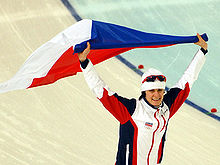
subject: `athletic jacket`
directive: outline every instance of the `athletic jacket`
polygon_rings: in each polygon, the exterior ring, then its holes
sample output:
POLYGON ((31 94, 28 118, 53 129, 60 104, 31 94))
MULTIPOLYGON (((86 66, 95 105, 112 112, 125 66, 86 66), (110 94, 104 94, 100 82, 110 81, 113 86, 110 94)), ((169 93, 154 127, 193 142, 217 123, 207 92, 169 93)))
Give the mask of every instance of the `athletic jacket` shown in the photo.
POLYGON ((205 61, 204 51, 199 50, 196 54, 188 67, 176 85, 168 91, 164 96, 163 102, 159 108, 155 108, 151 106, 145 98, 140 100, 132 99, 128 99, 120 96, 116 93, 110 90, 108 87, 98 75, 95 70, 91 62, 92 61, 87 60, 81 64, 81 68, 84 74, 85 79, 88 84, 90 88, 108 111, 120 122, 120 132, 116 162, 116 165, 155 165, 160 163, 162 159, 164 142, 165 142, 165 136, 169 119, 173 116, 184 102, 189 94, 191 88, 193 83, 197 78, 200 71, 205 61))

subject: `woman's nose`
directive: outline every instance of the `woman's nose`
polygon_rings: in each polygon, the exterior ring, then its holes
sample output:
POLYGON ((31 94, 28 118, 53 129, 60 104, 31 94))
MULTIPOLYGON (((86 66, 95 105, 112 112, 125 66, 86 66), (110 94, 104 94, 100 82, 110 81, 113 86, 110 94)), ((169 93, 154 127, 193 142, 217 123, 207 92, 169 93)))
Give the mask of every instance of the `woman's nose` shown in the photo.
POLYGON ((154 97, 155 96, 159 97, 160 95, 161 94, 157 91, 155 91, 154 93, 154 97))

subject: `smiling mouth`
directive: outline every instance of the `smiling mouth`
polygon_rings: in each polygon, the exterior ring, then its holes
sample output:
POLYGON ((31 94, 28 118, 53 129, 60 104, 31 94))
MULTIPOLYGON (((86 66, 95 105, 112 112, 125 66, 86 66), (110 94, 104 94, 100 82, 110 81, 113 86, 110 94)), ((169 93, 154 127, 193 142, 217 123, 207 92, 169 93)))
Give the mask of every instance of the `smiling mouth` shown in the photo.
POLYGON ((154 101, 160 101, 162 99, 158 98, 160 99, 151 99, 154 101))

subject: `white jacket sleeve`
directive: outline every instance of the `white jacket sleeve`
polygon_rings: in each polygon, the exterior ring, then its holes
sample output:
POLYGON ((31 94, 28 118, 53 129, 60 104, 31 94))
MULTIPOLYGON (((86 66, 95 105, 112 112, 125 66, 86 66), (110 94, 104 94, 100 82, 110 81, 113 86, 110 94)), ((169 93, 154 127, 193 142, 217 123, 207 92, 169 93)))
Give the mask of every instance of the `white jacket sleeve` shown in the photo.
POLYGON ((100 99, 102 98, 104 89, 105 89, 109 92, 108 93, 110 96, 114 94, 116 92, 113 92, 108 88, 104 82, 99 76, 96 71, 91 61, 89 59, 89 62, 86 68, 84 70, 81 66, 82 72, 83 70, 84 77, 89 87, 93 92, 96 96, 97 97, 100 99))
POLYGON ((101 102, 106 109, 122 124, 127 122, 130 118, 131 117, 130 113, 134 113, 133 112, 136 106, 136 100, 134 99, 129 99, 122 97, 118 95, 114 92, 112 92, 104 82, 98 75, 95 70, 90 60, 84 70, 81 66, 81 68, 84 74, 85 79, 89 87, 94 93, 96 96, 101 102))
POLYGON ((179 89, 184 89, 187 82, 189 84, 190 90, 193 84, 197 79, 200 71, 205 62, 206 58, 204 54, 201 50, 198 50, 193 59, 185 71, 183 75, 174 87, 181 88, 179 89))

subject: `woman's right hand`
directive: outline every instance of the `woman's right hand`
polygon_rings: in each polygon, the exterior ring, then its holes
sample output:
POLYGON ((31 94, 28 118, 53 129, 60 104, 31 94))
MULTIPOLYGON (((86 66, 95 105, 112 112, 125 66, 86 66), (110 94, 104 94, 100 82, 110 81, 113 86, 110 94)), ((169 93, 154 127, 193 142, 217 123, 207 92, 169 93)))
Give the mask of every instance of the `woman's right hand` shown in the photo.
POLYGON ((78 53, 78 57, 80 61, 80 62, 84 62, 87 58, 88 53, 89 55, 90 49, 90 44, 91 43, 87 42, 87 48, 82 52, 78 53))

